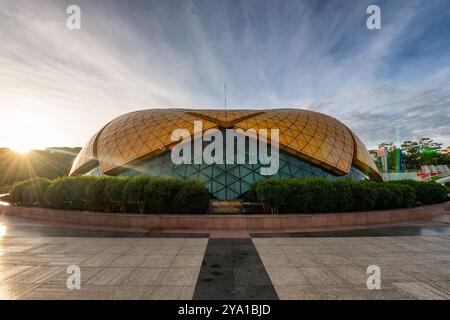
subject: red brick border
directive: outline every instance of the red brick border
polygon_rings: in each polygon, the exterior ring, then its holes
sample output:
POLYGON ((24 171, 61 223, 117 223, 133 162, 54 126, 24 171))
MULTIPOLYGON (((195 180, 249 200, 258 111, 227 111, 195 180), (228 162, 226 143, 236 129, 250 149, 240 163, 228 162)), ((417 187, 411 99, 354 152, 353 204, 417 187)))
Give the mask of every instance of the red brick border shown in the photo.
POLYGON ((362 212, 305 214, 249 215, 216 215, 194 214, 147 214, 143 215, 135 214, 103 213, 59 210, 40 208, 9 206, 0 206, 0 213, 19 217, 63 223, 93 226, 129 228, 143 228, 156 231, 179 230, 266 230, 289 230, 319 228, 336 228, 358 226, 358 227, 396 223, 433 220, 433 217, 445 214, 450 214, 450 202, 440 204, 406 209, 362 212))

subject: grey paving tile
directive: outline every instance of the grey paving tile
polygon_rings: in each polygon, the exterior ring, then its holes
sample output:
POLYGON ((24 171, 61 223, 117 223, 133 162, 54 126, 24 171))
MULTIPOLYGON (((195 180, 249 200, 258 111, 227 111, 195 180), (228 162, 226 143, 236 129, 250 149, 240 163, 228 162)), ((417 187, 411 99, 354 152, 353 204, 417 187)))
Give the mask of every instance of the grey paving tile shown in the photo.
POLYGON ((290 265, 297 267, 319 267, 323 266, 323 262, 311 254, 300 254, 296 253, 294 254, 286 254, 286 255, 290 261, 290 265))
POLYGON ((192 299, 193 290, 193 286, 158 286, 151 288, 153 289, 151 293, 150 299, 155 300, 173 300, 188 299, 192 299))
POLYGON ((110 267, 112 268, 104 268, 87 281, 87 285, 97 286, 110 285, 119 285, 123 283, 129 276, 133 270, 133 268, 120 268, 114 267, 116 268, 110 267))
POLYGON ((294 285, 276 285, 275 288, 279 298, 282 300, 312 300, 321 299, 320 293, 316 291, 314 286, 294 285))
POLYGON ((26 283, 32 284, 36 284, 43 283, 53 275, 56 274, 62 270, 62 267, 58 266, 35 266, 11 277, 4 281, 6 284, 11 283, 28 284, 26 283))
POLYGON ((316 261, 319 261, 326 265, 331 266, 353 266, 354 264, 349 258, 342 256, 330 254, 319 254, 315 256, 316 261))
POLYGON ((299 271, 306 279, 310 284, 341 284, 345 281, 337 275, 332 269, 325 267, 300 267, 302 268, 297 268, 299 271))
POLYGON ((130 249, 131 251, 132 246, 126 245, 119 245, 115 244, 102 249, 102 254, 106 254, 117 255, 127 254, 130 249))
POLYGON ((87 256, 84 260, 80 262, 80 267, 106 267, 110 266, 111 263, 119 257, 119 255, 95 255, 91 256, 87 256))
MULTIPOLYGON (((46 285, 47 284, 58 285, 65 286, 70 275, 70 274, 67 273, 67 266, 60 271, 54 274, 53 274, 44 281, 46 285)), ((85 284, 85 283, 105 268, 102 267, 80 267, 80 281, 82 285, 85 284)))
POLYGON ((80 289, 76 289, 70 290, 66 287, 61 285, 47 284, 43 284, 19 296, 18 299, 23 300, 78 300, 82 299, 93 300, 101 300, 108 299, 113 293, 115 288, 112 286, 84 286, 82 285, 80 289))
POLYGON ((367 288, 366 284, 367 280, 366 268, 357 267, 351 266, 334 266, 333 270, 340 278, 344 279, 345 283, 347 283, 361 286, 363 288, 367 288))
POLYGON ((446 280, 448 281, 430 282, 428 283, 430 286, 437 290, 438 290, 439 294, 442 294, 446 296, 446 297, 450 296, 450 280, 446 280))
POLYGON ((39 286, 39 284, 23 284, 13 283, 15 284, 1 285, 0 288, 0 300, 12 300, 16 299, 21 295, 39 286))
POLYGON ((141 255, 130 255, 126 254, 128 255, 121 255, 111 262, 110 266, 113 267, 137 267, 143 263, 146 257, 141 255))
POLYGON ((366 288, 361 288, 360 286, 342 285, 336 286, 316 286, 315 289, 321 299, 334 300, 395 300, 412 299, 409 295, 396 288, 389 287, 387 288, 376 289, 370 290, 366 288))
POLYGON ((295 265, 294 261, 290 259, 284 254, 275 254, 277 255, 272 254, 270 255, 266 254, 262 254, 260 253, 259 255, 265 267, 295 267, 295 265))
POLYGON ((156 282, 160 283, 164 282, 162 278, 166 276, 164 268, 135 268, 129 276, 124 280, 123 284, 127 286, 150 286, 155 284, 156 282))
POLYGON ((305 285, 305 286, 309 284, 306 278, 299 269, 295 268, 265 268, 269 276, 271 281, 274 286, 296 286, 305 285))
POLYGON ((124 285, 116 287, 112 294, 107 298, 113 300, 148 300, 152 298, 152 294, 155 288, 143 286, 137 287, 139 286, 128 286, 124 285))
POLYGON ((170 265, 173 268, 195 267, 200 267, 202 263, 203 257, 204 256, 199 254, 195 254, 187 255, 189 254, 185 254, 181 255, 177 255, 171 260, 170 265))
POLYGON ((19 266, 14 266, 0 272, 0 284, 5 282, 10 278, 18 275, 25 272, 30 269, 34 267, 33 266, 21 265, 19 266))
POLYGON ((446 294, 446 293, 435 288, 426 283, 420 282, 405 282, 403 283, 395 283, 394 286, 395 286, 403 291, 416 298, 422 300, 437 300, 450 299, 450 296, 446 294))
POLYGON ((180 249, 178 252, 179 255, 204 255, 206 248, 206 246, 205 245, 199 246, 195 245, 197 246, 189 246, 180 248, 180 249))
POLYGON ((283 254, 283 252, 280 245, 260 245, 258 247, 257 245, 257 250, 260 255, 274 255, 283 254))
POLYGON ((199 272, 199 268, 165 268, 163 272, 161 277, 156 280, 155 284, 161 286, 195 286, 198 276, 199 272))
POLYGON ((173 255, 165 254, 167 255, 157 254, 153 254, 145 257, 145 259, 141 264, 140 266, 143 267, 162 268, 166 268, 170 266, 175 257, 174 253, 173 255))

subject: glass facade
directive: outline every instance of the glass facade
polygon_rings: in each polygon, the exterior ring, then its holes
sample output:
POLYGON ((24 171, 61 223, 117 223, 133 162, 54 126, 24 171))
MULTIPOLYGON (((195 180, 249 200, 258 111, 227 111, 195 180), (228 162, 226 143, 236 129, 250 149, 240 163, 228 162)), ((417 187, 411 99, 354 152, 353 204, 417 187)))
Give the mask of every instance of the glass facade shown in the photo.
MULTIPOLYGON (((260 176, 260 164, 216 164, 210 165, 202 164, 198 165, 190 164, 175 165, 171 160, 170 153, 166 154, 150 160, 145 163, 140 165, 121 174, 129 176, 141 175, 162 176, 169 176, 184 179, 195 179, 200 181, 213 193, 216 198, 229 200, 237 198, 249 190, 251 184, 258 180, 270 178, 268 176, 260 176)), ((361 180, 367 178, 364 174, 356 168, 352 167, 349 173, 343 176, 336 176, 286 153, 281 152, 278 173, 270 177, 272 178, 316 177, 324 177, 330 179, 340 179, 344 178, 361 180)))
MULTIPOLYGON (((306 162, 293 155, 280 150, 279 157, 279 168, 277 174, 270 176, 262 176, 260 170, 263 164, 249 164, 249 138, 246 139, 245 160, 245 164, 225 164, 226 144, 223 148, 223 159, 224 164, 183 164, 177 165, 173 163, 170 151, 142 162, 123 172, 119 175, 128 176, 146 175, 160 177, 173 177, 181 179, 194 179, 202 182, 216 198, 230 200, 238 198, 247 192, 253 182, 263 179, 272 178, 322 177, 329 179, 346 179, 361 180, 368 177, 355 167, 351 168, 348 174, 340 176, 328 172, 317 166, 306 162)), ((102 175, 101 167, 96 167, 87 174, 91 175, 102 175)), ((191 159, 194 159, 194 150, 193 146, 194 142, 191 142, 191 159)), ((234 154, 237 154, 237 143, 234 149, 234 154)), ((203 142, 204 149, 209 142, 203 142)), ((225 134, 223 128, 221 133, 225 134)))

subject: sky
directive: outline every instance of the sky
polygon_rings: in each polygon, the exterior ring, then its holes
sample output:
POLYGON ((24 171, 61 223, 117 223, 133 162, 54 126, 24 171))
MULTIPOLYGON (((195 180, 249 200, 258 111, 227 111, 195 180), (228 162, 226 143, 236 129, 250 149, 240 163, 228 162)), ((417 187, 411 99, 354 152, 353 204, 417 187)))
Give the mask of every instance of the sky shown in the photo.
POLYGON ((83 146, 93 134, 114 117, 130 111, 151 108, 224 108, 224 83, 227 83, 228 109, 301 108, 326 113, 339 119, 349 127, 372 149, 382 142, 400 142, 427 136, 443 143, 445 147, 450 145, 450 4, 449 0, 355 1, 248 0, 158 1, 72 0, 68 1, 0 0, 0 146, 22 151, 29 149, 59 146, 83 146), (367 6, 377 4, 381 10, 381 30, 369 30, 366 26, 367 6), (67 6, 77 4, 81 10, 81 30, 71 30, 66 27, 67 6))

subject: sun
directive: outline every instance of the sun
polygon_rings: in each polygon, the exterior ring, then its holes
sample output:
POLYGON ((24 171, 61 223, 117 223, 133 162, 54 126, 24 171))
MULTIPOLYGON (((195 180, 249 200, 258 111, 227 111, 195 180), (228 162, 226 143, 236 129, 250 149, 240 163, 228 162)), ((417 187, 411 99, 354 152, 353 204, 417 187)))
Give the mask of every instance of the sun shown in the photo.
POLYGON ((22 155, 24 155, 30 152, 32 150, 29 148, 24 146, 23 148, 21 147, 13 147, 12 149, 13 151, 22 155))
POLYGON ((33 146, 25 139, 21 139, 19 138, 14 141, 14 142, 10 144, 10 149, 13 151, 22 155, 24 155, 30 152, 33 148, 33 146))

